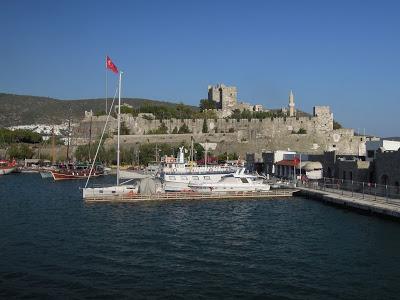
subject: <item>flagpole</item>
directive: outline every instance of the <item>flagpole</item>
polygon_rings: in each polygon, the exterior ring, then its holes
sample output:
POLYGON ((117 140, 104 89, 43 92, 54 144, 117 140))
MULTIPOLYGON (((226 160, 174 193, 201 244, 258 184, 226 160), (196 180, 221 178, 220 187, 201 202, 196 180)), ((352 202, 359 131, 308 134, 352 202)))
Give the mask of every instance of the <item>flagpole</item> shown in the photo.
POLYGON ((108 100, 108 77, 107 62, 107 55, 106 57, 106 66, 105 70, 106 76, 106 83, 105 90, 106 96, 105 94, 106 98, 106 115, 108 111, 108 102, 107 104, 108 100))
POLYGON ((302 160, 301 153, 300 154, 300 165, 299 163, 300 169, 300 182, 302 178, 302 172, 301 174, 302 170, 301 165, 302 160))
POLYGON ((122 73, 120 70, 119 76, 118 101, 118 113, 117 120, 118 124, 117 133, 118 138, 117 141, 117 186, 119 186, 120 176, 120 126, 121 120, 120 122, 120 117, 121 109, 120 111, 121 103, 121 85, 122 77, 122 73))

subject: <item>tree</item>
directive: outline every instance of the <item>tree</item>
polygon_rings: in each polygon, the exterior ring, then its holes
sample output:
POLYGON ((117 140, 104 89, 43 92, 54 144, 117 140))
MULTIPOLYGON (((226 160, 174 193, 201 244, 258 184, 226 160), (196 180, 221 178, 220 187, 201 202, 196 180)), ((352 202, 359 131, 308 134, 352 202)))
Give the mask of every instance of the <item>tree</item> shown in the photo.
POLYGON ((178 132, 178 128, 175 126, 172 132, 172 134, 177 134, 178 132))
POLYGON ((168 132, 168 127, 164 124, 166 123, 161 122, 160 126, 157 129, 151 130, 148 131, 148 134, 167 134, 168 132))
POLYGON ((186 123, 182 124, 178 131, 179 134, 191 133, 191 132, 186 124, 184 124, 186 123))
POLYGON ((204 158, 204 154, 205 150, 202 145, 198 143, 194 143, 193 147, 195 152, 195 159, 199 160, 204 158))
POLYGON ((333 121, 333 128, 334 130, 339 129, 343 128, 342 127, 342 125, 338 122, 334 120, 333 121))
POLYGON ((200 106, 199 104, 201 111, 203 111, 209 109, 214 109, 218 108, 216 106, 216 102, 212 100, 206 99, 201 99, 200 102, 200 106))
POLYGON ((303 128, 300 128, 297 132, 294 130, 291 132, 294 134, 306 134, 307 132, 307 130, 303 128))
POLYGON ((32 158, 34 153, 33 152, 29 147, 28 145, 24 144, 12 144, 8 150, 8 154, 10 158, 21 159, 25 159, 25 158, 29 159, 32 158))
POLYGON ((43 140, 41 134, 35 132, 31 130, 21 129, 17 129, 13 131, 6 128, 0 128, 0 144, 24 143, 32 144, 41 143, 43 140))
POLYGON ((123 114, 131 114, 135 111, 134 110, 133 108, 126 105, 122 104, 120 110, 122 115, 123 114))
POLYGON ((94 112, 96 113, 94 115, 98 117, 99 116, 107 115, 106 111, 103 110, 101 111, 94 112))
POLYGON ((202 133, 208 133, 207 119, 204 119, 203 122, 202 133))

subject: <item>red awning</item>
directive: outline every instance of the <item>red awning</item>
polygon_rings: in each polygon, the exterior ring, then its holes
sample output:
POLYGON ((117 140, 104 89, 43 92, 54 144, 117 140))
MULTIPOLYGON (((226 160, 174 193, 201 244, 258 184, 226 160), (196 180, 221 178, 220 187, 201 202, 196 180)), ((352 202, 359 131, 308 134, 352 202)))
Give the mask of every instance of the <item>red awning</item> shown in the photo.
POLYGON ((296 160, 282 160, 276 163, 276 165, 288 166, 295 167, 293 166, 299 167, 299 161, 295 159, 296 160))

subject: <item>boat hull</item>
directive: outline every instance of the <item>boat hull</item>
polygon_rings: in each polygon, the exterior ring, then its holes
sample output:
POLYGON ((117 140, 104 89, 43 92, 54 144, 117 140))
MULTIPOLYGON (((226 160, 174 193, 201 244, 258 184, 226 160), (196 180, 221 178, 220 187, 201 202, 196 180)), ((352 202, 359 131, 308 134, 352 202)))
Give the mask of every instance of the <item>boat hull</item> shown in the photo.
POLYGON ((42 178, 52 178, 52 173, 49 171, 40 171, 40 174, 42 178))
POLYGON ((270 189, 269 184, 264 187, 254 187, 248 188, 250 187, 230 186, 221 187, 217 186, 203 186, 205 185, 199 186, 192 186, 191 184, 190 188, 194 191, 200 193, 221 193, 242 192, 262 192, 269 191, 270 189))
POLYGON ((189 191, 193 190, 188 186, 188 183, 168 181, 164 183, 164 188, 165 192, 180 192, 189 191))
POLYGON ((191 191, 191 188, 189 186, 190 183, 216 183, 224 177, 232 173, 211 173, 205 174, 193 173, 177 174, 171 173, 169 174, 164 175, 165 192, 178 192, 191 191))
POLYGON ((135 185, 122 185, 118 186, 104 187, 84 188, 82 189, 83 193, 83 198, 86 199, 91 199, 107 197, 131 197, 137 194, 138 192, 138 187, 135 185))
MULTIPOLYGON (((89 175, 89 173, 80 173, 76 172, 66 173, 54 171, 51 171, 51 174, 54 180, 57 181, 66 180, 83 179, 87 179, 87 178, 89 175)), ((103 174, 92 173, 91 177, 97 177, 103 175, 103 174)))
POLYGON ((1 168, 0 171, 0 175, 6 175, 12 173, 16 168, 17 167, 13 167, 9 168, 1 168))

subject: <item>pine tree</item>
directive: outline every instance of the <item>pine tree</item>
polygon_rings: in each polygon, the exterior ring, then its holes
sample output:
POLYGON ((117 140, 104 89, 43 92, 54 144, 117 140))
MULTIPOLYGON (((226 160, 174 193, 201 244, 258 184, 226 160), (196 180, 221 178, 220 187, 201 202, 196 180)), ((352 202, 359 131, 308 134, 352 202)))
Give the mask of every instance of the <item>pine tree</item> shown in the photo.
POLYGON ((204 119, 203 123, 202 132, 203 133, 208 133, 207 119, 204 119))

